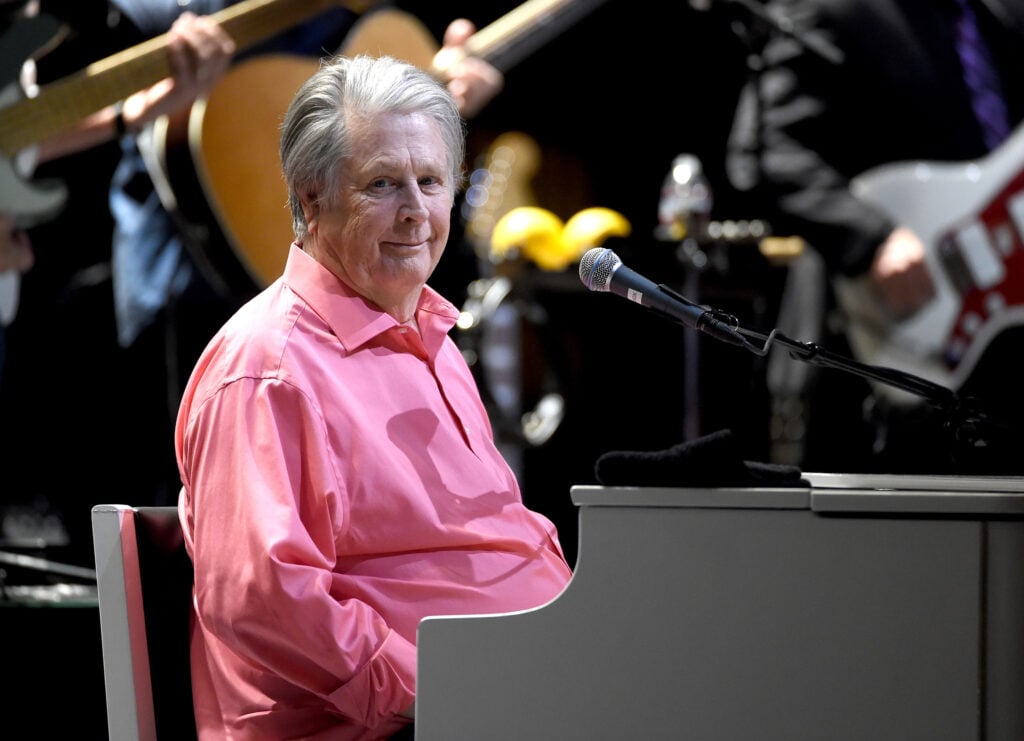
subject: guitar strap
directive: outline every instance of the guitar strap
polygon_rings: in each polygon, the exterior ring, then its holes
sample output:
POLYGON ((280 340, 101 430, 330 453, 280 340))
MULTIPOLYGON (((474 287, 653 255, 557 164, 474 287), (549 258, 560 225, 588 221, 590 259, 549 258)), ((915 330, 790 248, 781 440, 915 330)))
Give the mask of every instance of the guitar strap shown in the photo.
POLYGON ((159 199, 164 208, 176 223, 179 231, 185 238, 185 244, 190 247, 189 254, 204 277, 219 296, 232 297, 237 293, 208 259, 210 247, 208 238, 202 237, 210 231, 202 225, 192 223, 183 214, 172 185, 167 176, 168 167, 163 155, 164 150, 156 145, 156 141, 167 141, 169 121, 168 117, 161 117, 138 133, 136 137, 136 144, 159 199))

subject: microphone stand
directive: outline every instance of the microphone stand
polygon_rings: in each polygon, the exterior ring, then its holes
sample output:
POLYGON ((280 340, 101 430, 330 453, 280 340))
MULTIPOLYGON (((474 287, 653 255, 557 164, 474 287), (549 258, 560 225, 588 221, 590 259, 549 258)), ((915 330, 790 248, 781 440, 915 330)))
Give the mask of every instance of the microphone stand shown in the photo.
MULTIPOLYGON (((1024 446, 1024 433, 981 409, 973 398, 961 396, 951 389, 916 375, 893 368, 867 364, 827 350, 816 343, 796 341, 774 328, 768 335, 740 327, 736 316, 705 306, 706 313, 697 326, 698 330, 728 344, 744 348, 760 356, 766 356, 774 346, 783 346, 792 358, 820 367, 835 369, 896 388, 918 397, 944 414, 946 427, 952 430, 955 444, 964 445, 973 454, 983 453, 993 445, 997 435, 1012 436, 1014 446, 1024 446)), ((659 283, 658 288, 685 303, 693 304, 669 286, 659 283)), ((655 312, 686 326, 683 322, 663 312, 655 312)))

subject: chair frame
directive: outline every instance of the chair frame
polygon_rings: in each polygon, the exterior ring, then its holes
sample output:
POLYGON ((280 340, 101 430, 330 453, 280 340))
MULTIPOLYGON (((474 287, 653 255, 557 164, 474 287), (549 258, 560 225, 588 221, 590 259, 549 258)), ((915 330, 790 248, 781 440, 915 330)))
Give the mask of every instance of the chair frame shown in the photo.
POLYGON ((189 618, 191 607, 192 568, 185 547, 176 507, 136 507, 120 504, 102 504, 92 507, 92 515, 108 731, 111 741, 156 741, 158 736, 167 739, 196 739, 191 700, 191 679, 189 665, 189 618))

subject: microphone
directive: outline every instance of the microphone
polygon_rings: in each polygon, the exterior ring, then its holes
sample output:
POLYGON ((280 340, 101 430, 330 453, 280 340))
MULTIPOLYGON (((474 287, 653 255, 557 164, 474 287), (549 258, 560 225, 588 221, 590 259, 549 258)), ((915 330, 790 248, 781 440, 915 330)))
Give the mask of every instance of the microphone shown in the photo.
POLYGON ((713 312, 662 286, 657 285, 624 265, 620 258, 611 249, 596 247, 586 252, 579 263, 579 274, 581 280, 588 290, 599 292, 610 292, 675 319, 687 327, 706 333, 731 344, 745 346, 746 342, 736 329, 718 319, 713 312))

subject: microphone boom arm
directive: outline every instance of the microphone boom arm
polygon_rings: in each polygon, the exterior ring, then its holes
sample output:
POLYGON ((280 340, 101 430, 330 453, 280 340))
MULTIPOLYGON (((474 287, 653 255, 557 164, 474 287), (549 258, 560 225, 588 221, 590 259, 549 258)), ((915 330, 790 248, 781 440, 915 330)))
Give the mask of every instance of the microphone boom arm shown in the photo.
MULTIPOLYGON (((698 327, 703 331, 736 346, 743 347, 760 356, 766 356, 775 345, 783 346, 791 357, 815 366, 843 371, 899 389, 922 399, 945 415, 945 424, 962 450, 977 455, 1001 440, 1008 440, 1010 445, 1024 444, 1024 434, 1014 425, 981 408, 973 398, 961 396, 951 389, 916 375, 895 368, 866 364, 827 350, 816 343, 793 340, 775 328, 767 335, 740 327, 736 317, 706 306, 705 318, 717 328, 728 327, 728 332, 710 331, 704 326, 698 327)), ((678 296, 672 290, 660 285, 663 290, 678 296)))
POLYGON ((762 347, 758 350, 752 343, 747 343, 747 347, 759 355, 766 355, 776 343, 788 349, 790 356, 816 366, 842 370, 872 380, 877 381, 920 397, 937 406, 947 408, 956 403, 958 395, 949 388, 912 374, 893 368, 862 363, 853 359, 827 350, 816 343, 796 341, 774 328, 767 336, 753 331, 737 327, 736 331, 745 337, 754 338, 762 342, 762 347))
MULTIPOLYGON (((922 398, 936 406, 945 407, 957 404, 957 394, 948 388, 918 376, 893 368, 866 364, 827 350, 816 343, 797 341, 774 329, 767 335, 743 328, 735 316, 707 306, 695 304, 665 284, 658 284, 659 289, 679 301, 703 310, 696 328, 701 331, 734 346, 742 347, 760 356, 765 356, 777 344, 787 348, 790 356, 816 366, 841 370, 897 388, 922 398), (756 345, 751 339, 758 340, 756 345)), ((674 318, 664 312, 657 312, 669 317, 674 318)))

